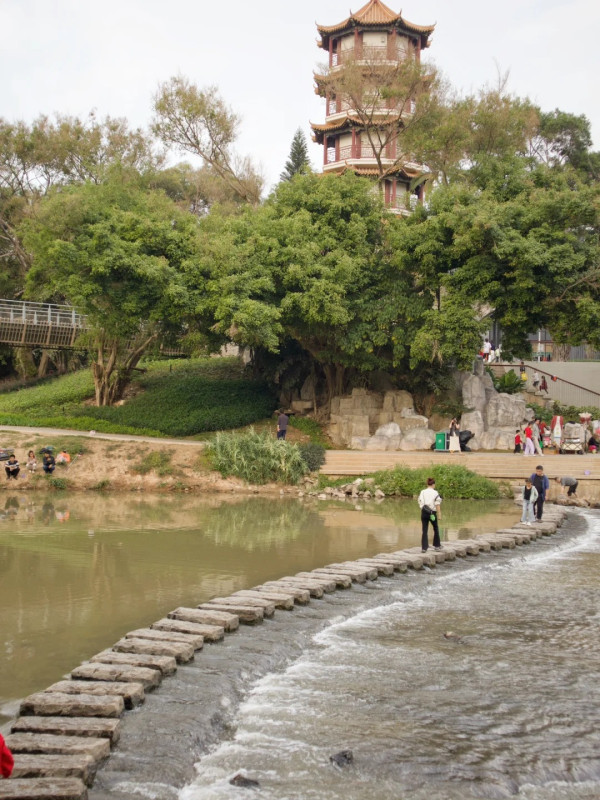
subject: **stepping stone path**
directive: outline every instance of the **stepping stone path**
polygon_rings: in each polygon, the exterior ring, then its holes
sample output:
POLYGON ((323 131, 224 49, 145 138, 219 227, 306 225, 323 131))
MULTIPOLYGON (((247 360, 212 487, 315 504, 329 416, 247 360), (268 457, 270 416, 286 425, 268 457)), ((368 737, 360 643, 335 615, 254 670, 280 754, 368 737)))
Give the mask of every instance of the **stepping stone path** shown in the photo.
POLYGON ((16 759, 12 778, 0 782, 0 800, 87 800, 87 787, 92 785, 97 768, 109 755, 120 734, 120 719, 124 712, 142 704, 146 692, 155 690, 176 671, 178 663, 188 663, 208 643, 215 643, 238 630, 240 623, 251 625, 260 624, 279 610, 289 612, 336 590, 351 591, 352 584, 376 580, 379 575, 390 576, 413 570, 432 569, 443 563, 510 548, 534 544, 537 539, 555 534, 567 513, 562 507, 545 505, 543 522, 526 525, 520 522, 509 528, 483 533, 471 539, 445 542, 442 550, 423 553, 415 548, 329 565, 236 592, 230 596, 214 598, 194 608, 179 607, 148 627, 127 632, 112 648, 103 651, 71 671, 70 677, 24 699, 6 740, 16 759))

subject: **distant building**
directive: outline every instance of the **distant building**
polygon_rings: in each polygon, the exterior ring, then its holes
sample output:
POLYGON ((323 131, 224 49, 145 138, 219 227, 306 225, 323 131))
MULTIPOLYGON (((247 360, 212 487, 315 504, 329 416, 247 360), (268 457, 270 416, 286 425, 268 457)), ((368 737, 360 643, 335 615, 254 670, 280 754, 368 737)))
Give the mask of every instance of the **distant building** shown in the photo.
POLYGON ((425 167, 403 159, 396 136, 386 136, 386 130, 398 130, 398 122, 414 111, 410 101, 399 109, 397 100, 378 98, 368 114, 342 92, 337 94, 332 87, 341 84, 336 78, 351 63, 355 71, 362 68, 372 82, 376 78, 378 65, 383 70, 392 71, 407 59, 413 59, 420 65, 421 51, 429 45, 429 38, 435 26, 420 26, 409 22, 378 0, 370 0, 367 4, 337 25, 317 27, 321 38, 317 45, 328 53, 328 71, 326 75, 315 74, 316 92, 326 99, 326 119, 324 124, 312 124, 313 138, 324 148, 323 171, 339 173, 349 169, 360 175, 376 178, 382 182, 385 204, 398 213, 410 213, 411 205, 423 198, 423 183, 411 190, 411 181, 423 174, 425 167), (382 144, 375 149, 367 134, 367 128, 384 134, 370 137, 382 144))

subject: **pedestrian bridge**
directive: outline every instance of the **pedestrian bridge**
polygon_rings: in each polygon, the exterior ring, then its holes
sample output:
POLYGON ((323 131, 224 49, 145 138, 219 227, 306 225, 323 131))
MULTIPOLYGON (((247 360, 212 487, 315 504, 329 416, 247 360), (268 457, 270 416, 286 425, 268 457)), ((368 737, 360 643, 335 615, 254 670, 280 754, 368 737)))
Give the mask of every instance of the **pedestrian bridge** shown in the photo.
POLYGON ((0 343, 21 347, 66 348, 74 348, 78 336, 87 329, 87 317, 76 312, 73 307, 66 305, 50 304, 0 299, 0 343))

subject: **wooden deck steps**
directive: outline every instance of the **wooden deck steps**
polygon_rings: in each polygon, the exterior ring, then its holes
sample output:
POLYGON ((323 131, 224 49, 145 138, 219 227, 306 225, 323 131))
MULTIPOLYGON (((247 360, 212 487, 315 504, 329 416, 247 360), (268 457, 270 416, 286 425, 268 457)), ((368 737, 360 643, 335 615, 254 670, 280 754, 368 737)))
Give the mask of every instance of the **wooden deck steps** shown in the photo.
POLYGON ((186 662, 201 652, 206 642, 218 642, 239 629, 240 622, 257 624, 279 612, 293 619, 292 610, 337 590, 352 591, 352 585, 403 574, 410 570, 441 568, 444 563, 510 548, 534 545, 536 540, 555 534, 567 512, 562 507, 545 505, 543 522, 529 526, 518 522, 512 527, 481 534, 470 539, 445 542, 441 550, 429 550, 424 553, 417 547, 357 560, 335 563, 236 592, 230 596, 215 598, 194 608, 179 607, 148 627, 130 631, 111 648, 103 651, 73 670, 69 680, 60 681, 22 701, 19 718, 13 722, 7 742, 15 754, 15 769, 10 780, 0 781, 0 800, 87 800, 87 786, 91 785, 97 770, 119 738, 121 715, 144 702, 146 692, 155 690, 176 671, 178 663, 186 662))

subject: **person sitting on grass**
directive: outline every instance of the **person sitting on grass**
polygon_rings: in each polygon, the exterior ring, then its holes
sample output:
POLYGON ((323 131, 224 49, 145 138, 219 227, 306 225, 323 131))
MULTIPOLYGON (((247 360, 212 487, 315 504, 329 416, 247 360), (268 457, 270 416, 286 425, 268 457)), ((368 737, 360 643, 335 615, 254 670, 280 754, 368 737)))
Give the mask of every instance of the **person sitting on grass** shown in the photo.
POLYGON ((28 472, 33 473, 37 470, 37 461, 35 453, 33 450, 29 450, 26 465, 28 472))
POLYGON ((44 473, 48 474, 52 474, 54 472, 56 464, 54 457, 51 453, 45 452, 43 455, 43 463, 42 465, 44 473))
POLYGON ((17 479, 20 471, 19 463, 14 454, 10 454, 9 458, 5 466, 5 469, 7 480, 9 480, 12 478, 17 479))
POLYGON ((71 460, 70 454, 63 449, 59 453, 56 458, 56 463, 61 464, 68 465, 71 460))

